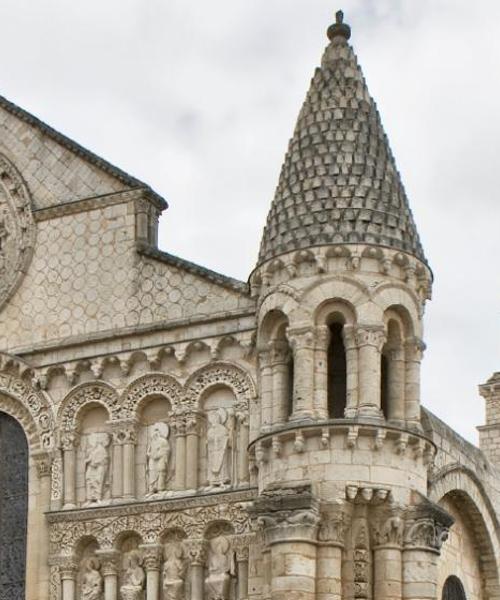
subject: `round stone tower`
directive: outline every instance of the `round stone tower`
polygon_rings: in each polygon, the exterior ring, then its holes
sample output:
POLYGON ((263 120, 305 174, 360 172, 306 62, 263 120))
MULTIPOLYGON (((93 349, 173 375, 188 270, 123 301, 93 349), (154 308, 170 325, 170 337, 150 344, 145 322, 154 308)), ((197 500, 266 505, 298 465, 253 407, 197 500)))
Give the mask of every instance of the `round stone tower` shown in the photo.
POLYGON ((425 518, 436 534, 447 527, 447 515, 426 500, 428 466, 435 450, 424 434, 420 424, 420 364, 424 347, 422 321, 425 301, 430 297, 432 274, 427 264, 408 202, 380 117, 349 42, 350 30, 340 11, 328 32, 329 43, 311 83, 289 146, 263 235, 258 262, 249 282, 258 300, 258 370, 260 378, 260 405, 252 415, 253 440, 249 449, 256 468, 259 496, 252 509, 263 538, 260 572, 263 578, 264 598, 295 600, 330 600, 357 598, 432 598, 432 558, 439 549, 440 539, 430 548, 404 541, 411 526, 425 518), (425 554, 426 574, 405 577, 425 554))

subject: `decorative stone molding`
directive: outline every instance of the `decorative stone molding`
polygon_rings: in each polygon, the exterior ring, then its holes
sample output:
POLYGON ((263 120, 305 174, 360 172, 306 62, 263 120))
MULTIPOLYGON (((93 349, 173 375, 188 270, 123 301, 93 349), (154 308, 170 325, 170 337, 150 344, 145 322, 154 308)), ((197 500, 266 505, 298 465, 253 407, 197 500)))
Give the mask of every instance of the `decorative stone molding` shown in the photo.
POLYGON ((310 541, 316 541, 318 525, 320 521, 319 502, 313 496, 309 485, 291 487, 282 487, 263 492, 248 509, 256 530, 260 531, 266 544, 271 544, 283 541, 305 540, 310 541))
POLYGON ((48 450, 54 447, 54 421, 50 406, 43 392, 33 389, 29 384, 15 376, 0 373, 0 396, 2 396, 2 410, 18 420, 24 430, 29 443, 32 448, 40 448, 48 450))
POLYGON ((126 389, 123 394, 120 412, 120 417, 124 419, 128 419, 136 417, 141 402, 146 398, 155 395, 160 395, 166 397, 170 402, 172 409, 180 405, 183 399, 183 392, 181 384, 174 377, 161 373, 152 373, 140 377, 131 383, 126 389))
POLYGON ((96 539, 101 549, 112 549, 116 547, 124 532, 135 532, 147 544, 158 544, 166 531, 174 529, 183 532, 188 539, 202 539, 213 524, 226 523, 237 536, 250 534, 250 522, 247 510, 248 502, 255 495, 255 490, 242 491, 223 495, 224 500, 217 494, 199 497, 176 499, 72 511, 64 511, 49 514, 51 553, 69 555, 73 553, 81 540, 91 537, 96 539))
POLYGON ((63 430, 70 431, 78 430, 77 418, 81 408, 87 404, 99 404, 105 408, 108 412, 110 419, 119 418, 120 414, 120 396, 112 386, 102 381, 94 381, 96 382, 85 383, 78 386, 69 393, 62 402, 58 414, 58 423, 63 430))
POLYGON ((204 393, 213 386, 218 385, 225 385, 231 388, 240 402, 245 402, 248 407, 251 399, 257 397, 257 392, 254 384, 248 373, 236 365, 225 362, 217 362, 209 364, 195 372, 187 381, 185 385, 185 391, 188 403, 190 403, 193 408, 198 405, 204 393))
POLYGON ((378 352, 380 352, 386 340, 386 334, 384 328, 376 325, 358 325, 355 330, 355 336, 357 347, 366 346, 372 346, 376 348, 378 352))
POLYGON ((408 548, 425 550, 439 554, 443 543, 448 537, 449 530, 455 520, 442 508, 421 495, 414 492, 414 505, 408 508, 405 515, 406 519, 406 525, 404 535, 404 547, 408 548))

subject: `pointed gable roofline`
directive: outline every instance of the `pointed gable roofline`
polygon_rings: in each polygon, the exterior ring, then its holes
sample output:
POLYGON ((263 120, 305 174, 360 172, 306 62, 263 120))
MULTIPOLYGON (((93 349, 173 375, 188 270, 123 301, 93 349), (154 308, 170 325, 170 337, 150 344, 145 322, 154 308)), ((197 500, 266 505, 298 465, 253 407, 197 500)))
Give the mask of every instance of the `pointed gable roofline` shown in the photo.
POLYGON ((130 175, 84 147, 65 135, 59 132, 35 116, 4 97, 0 95, 0 107, 4 109, 16 117, 34 127, 63 147, 120 181, 130 188, 140 188, 145 190, 149 193, 151 198, 159 204, 162 210, 168 208, 168 204, 164 198, 151 189, 149 185, 130 175))
POLYGON ((370 95, 355 53, 348 42, 351 33, 350 27, 343 22, 343 14, 340 10, 336 16, 336 22, 328 28, 329 43, 323 55, 321 67, 316 69, 285 156, 278 184, 263 233, 257 266, 288 252, 324 245, 347 244, 367 244, 399 250, 410 254, 427 264, 408 200, 375 103, 370 95))

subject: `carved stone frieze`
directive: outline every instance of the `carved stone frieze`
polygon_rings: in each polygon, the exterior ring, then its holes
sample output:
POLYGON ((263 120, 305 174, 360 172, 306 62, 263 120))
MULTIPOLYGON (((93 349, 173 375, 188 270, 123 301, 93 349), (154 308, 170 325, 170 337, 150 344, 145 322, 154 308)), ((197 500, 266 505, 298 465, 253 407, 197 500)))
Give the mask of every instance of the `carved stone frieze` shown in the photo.
POLYGON ((205 390, 213 386, 224 384, 231 388, 240 402, 245 401, 247 407, 256 394, 255 386, 249 375, 239 367, 230 363, 224 362, 219 362, 210 364, 196 372, 185 384, 186 393, 188 401, 194 408, 205 390))
POLYGON ((183 390, 181 384, 174 378, 168 375, 160 373, 152 373, 143 376, 131 383, 124 392, 120 413, 121 418, 135 418, 139 405, 146 398, 155 395, 161 395, 169 399, 173 409, 176 409, 183 402, 183 390))

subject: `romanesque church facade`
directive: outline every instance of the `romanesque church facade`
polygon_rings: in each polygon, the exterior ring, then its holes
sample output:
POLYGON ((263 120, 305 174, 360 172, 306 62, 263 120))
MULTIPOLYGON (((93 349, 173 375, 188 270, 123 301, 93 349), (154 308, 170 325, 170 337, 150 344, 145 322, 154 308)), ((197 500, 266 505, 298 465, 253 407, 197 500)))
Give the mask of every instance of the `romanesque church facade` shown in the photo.
POLYGON ((500 374, 481 386, 487 410, 478 450, 420 405, 420 366, 424 349, 422 322, 425 302, 430 298, 432 277, 405 193, 378 114, 349 41, 350 31, 339 12, 297 121, 264 230, 257 263, 247 283, 228 278, 158 249, 157 220, 167 203, 149 187, 76 144, 5 99, 0 99, 0 600, 500 600, 500 470, 500 374))

